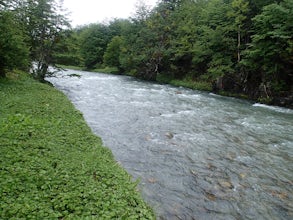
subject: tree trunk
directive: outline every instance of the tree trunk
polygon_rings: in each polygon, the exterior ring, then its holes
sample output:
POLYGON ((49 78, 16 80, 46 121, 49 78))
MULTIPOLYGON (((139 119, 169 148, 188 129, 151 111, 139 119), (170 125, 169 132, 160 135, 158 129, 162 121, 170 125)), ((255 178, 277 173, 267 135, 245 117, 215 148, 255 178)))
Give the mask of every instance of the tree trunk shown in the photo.
POLYGON ((241 60, 240 50, 241 44, 241 34, 240 29, 241 31, 241 27, 242 26, 238 25, 238 43, 237 50, 238 60, 237 58, 238 64, 241 60))

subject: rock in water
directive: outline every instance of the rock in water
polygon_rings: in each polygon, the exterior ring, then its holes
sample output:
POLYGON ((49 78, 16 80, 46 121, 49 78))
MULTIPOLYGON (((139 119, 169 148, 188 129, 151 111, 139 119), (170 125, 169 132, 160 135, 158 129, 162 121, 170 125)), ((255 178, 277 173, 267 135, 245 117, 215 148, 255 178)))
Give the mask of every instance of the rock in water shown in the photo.
POLYGON ((168 132, 164 135, 168 138, 171 139, 175 136, 171 133, 169 132, 168 132))

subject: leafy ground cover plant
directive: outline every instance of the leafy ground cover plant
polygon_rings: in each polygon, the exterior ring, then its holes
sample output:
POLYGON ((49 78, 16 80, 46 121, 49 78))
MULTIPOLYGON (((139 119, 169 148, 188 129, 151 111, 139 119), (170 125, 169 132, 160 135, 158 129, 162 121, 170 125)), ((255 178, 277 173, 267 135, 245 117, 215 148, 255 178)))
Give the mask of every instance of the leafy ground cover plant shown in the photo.
POLYGON ((134 183, 129 175, 114 159, 110 150, 102 145, 100 138, 96 137, 85 123, 81 113, 77 111, 64 95, 48 85, 39 83, 22 74, 13 74, 7 79, 0 79, 0 202, 0 219, 7 219, 134 219, 155 219, 152 211, 142 199, 136 188, 137 183, 134 183))

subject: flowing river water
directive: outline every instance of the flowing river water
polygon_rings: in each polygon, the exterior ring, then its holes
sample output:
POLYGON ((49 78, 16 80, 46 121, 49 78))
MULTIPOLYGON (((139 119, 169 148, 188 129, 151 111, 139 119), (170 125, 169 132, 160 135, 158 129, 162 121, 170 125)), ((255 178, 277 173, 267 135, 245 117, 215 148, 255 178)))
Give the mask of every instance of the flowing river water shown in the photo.
POLYGON ((293 219, 293 110, 256 104, 245 101, 187 89, 144 82, 130 77, 101 74, 70 70, 48 79, 57 88, 66 94, 78 110, 82 112, 85 119, 95 134, 101 137, 105 145, 111 149, 117 161, 136 179, 140 179, 139 187, 144 198, 154 210, 159 219, 293 219), (69 77, 70 74, 78 74, 82 77, 69 77))

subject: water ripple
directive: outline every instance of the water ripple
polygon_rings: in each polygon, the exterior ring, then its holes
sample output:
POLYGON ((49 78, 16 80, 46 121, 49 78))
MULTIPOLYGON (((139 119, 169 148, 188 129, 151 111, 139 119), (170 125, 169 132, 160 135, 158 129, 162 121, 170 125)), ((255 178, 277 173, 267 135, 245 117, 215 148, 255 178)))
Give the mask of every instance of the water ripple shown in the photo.
POLYGON ((104 142, 112 151, 117 161, 122 164, 135 179, 139 178, 142 182, 139 186, 144 197, 154 209, 160 219, 293 219, 293 152, 293 111, 288 109, 251 103, 233 98, 229 98, 170 86, 148 83, 128 77, 99 74, 71 70, 65 73, 60 73, 58 77, 49 79, 57 88, 64 92, 79 110, 83 112, 85 119, 95 133, 103 138, 104 142), (81 77, 63 77, 72 73, 81 75, 81 77))

